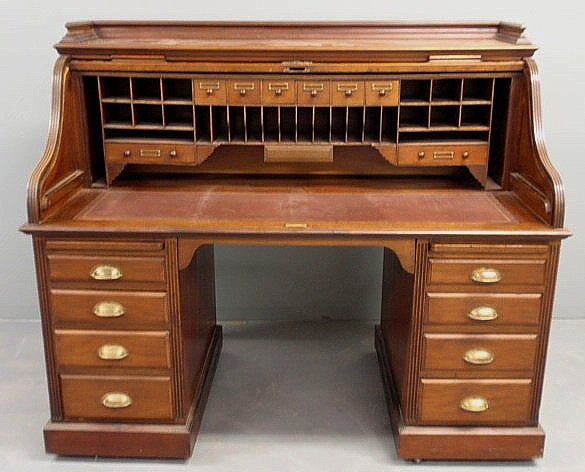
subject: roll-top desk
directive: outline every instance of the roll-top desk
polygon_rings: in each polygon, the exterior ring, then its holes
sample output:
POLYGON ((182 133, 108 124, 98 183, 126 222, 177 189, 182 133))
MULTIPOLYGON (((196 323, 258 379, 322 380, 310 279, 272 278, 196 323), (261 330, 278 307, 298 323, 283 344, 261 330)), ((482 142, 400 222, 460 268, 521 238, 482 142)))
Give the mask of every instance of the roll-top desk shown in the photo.
POLYGON ((541 125, 539 78, 532 57, 535 49, 517 25, 501 23, 448 24, 103 22, 70 24, 57 49, 50 131, 45 152, 30 179, 27 196, 28 221, 21 229, 33 236, 52 417, 44 430, 47 452, 68 455, 186 458, 191 454, 221 346, 221 326, 216 325, 213 244, 380 246, 384 248, 381 319, 374 336, 398 454, 407 459, 528 459, 542 455, 545 436, 538 420, 560 242, 570 234, 563 227, 564 204, 562 183, 546 152, 541 125))

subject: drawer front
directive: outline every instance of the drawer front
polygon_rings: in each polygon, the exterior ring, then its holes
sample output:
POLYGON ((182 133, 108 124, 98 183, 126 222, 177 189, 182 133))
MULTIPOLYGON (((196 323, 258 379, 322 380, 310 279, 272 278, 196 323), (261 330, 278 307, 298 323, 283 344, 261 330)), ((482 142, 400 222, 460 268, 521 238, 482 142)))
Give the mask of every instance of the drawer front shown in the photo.
POLYGON ((283 80, 276 79, 272 80, 262 80, 262 102, 265 104, 272 104, 276 105, 280 104, 287 105, 294 105, 296 102, 296 82, 292 80, 282 79, 283 80))
POLYGON ((150 142, 116 142, 105 142, 105 153, 106 159, 110 162, 115 162, 129 164, 135 163, 140 164, 174 164, 195 163, 195 146, 191 144, 168 143, 162 142, 158 143, 150 142))
POLYGON ((110 331, 55 330, 55 344, 57 361, 60 367, 96 367, 119 368, 170 368, 170 358, 169 335, 167 331, 143 332, 136 332, 130 333, 110 331))
POLYGON ((431 376, 431 371, 466 372, 478 375, 484 375, 488 372, 522 371, 527 375, 531 375, 534 368, 537 346, 537 335, 475 335, 441 334, 428 333, 424 335, 424 344, 423 369, 431 376))
POLYGON ((227 101, 229 105, 260 105, 262 102, 262 94, 261 81, 259 80, 247 79, 230 80, 227 81, 227 101))
POLYGON ((170 377, 155 377, 85 376, 63 375, 61 379, 63 406, 65 418, 69 420, 147 420, 151 421, 172 419, 173 413, 170 377))
POLYGON ((449 325, 471 325, 487 329, 498 326, 509 325, 535 326, 539 324, 542 297, 540 293, 519 294, 515 293, 466 294, 456 293, 427 293, 426 324, 449 325))
POLYGON ((403 165, 426 166, 440 166, 483 165, 487 164, 488 158, 488 145, 483 143, 463 144, 436 144, 408 143, 398 145, 398 164, 403 165))
POLYGON ((151 283, 156 282, 162 283, 166 281, 165 258, 161 256, 126 257, 115 255, 86 256, 82 255, 48 254, 49 277, 52 281, 83 282, 94 285, 123 285, 124 283, 137 282, 151 283))
POLYGON ((379 79, 381 80, 365 81, 365 99, 366 105, 373 106, 397 106, 399 101, 400 91, 399 80, 389 80, 379 79))
POLYGON ((496 291, 498 287, 507 286, 540 286, 544 284, 546 277, 546 261, 541 259, 506 260, 492 259, 435 259, 430 259, 428 279, 431 284, 455 284, 464 287, 491 287, 496 291))
POLYGON ((359 106, 363 105, 365 100, 364 83, 363 81, 353 81, 351 80, 347 81, 332 81, 331 102, 333 106, 359 106))
POLYGON ((226 81, 222 79, 208 78, 210 79, 199 79, 195 80, 195 104, 221 105, 226 105, 227 100, 226 81))
POLYGON ((297 81, 297 94, 298 104, 302 106, 325 105, 330 105, 330 81, 311 80, 309 81, 297 81))
POLYGON ((476 381, 423 379, 421 387, 422 399, 421 403, 420 418, 422 424, 431 425, 468 425, 472 426, 487 425, 517 426, 530 424, 530 411, 532 384, 530 380, 499 381, 493 380, 476 381))
POLYGON ((164 292, 134 292, 87 290, 59 290, 53 289, 50 293, 51 312, 54 325, 58 327, 65 327, 84 326, 99 329, 135 329, 139 327, 160 328, 166 328, 169 320, 168 295, 164 292))

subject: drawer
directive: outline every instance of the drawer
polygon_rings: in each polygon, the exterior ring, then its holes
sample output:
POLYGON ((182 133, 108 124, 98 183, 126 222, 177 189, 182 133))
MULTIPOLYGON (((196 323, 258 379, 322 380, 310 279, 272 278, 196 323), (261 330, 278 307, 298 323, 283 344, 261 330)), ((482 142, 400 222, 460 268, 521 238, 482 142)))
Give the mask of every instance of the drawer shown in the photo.
POLYGON ((61 382, 64 417, 69 420, 147 420, 152 421, 172 419, 173 413, 171 387, 171 381, 169 377, 133 377, 111 376, 88 376, 62 375, 61 382))
POLYGON ((333 106, 360 106, 364 104, 365 97, 364 86, 364 81, 357 81, 349 80, 347 81, 332 81, 331 98, 331 102, 333 106))
POLYGON ((170 368, 170 358, 169 335, 167 331, 139 332, 98 331, 64 330, 55 330, 55 343, 57 363, 62 367, 96 367, 119 368, 170 368))
POLYGON ((261 82, 260 80, 248 79, 243 78, 241 79, 227 81, 227 101, 228 105, 260 105, 262 102, 262 93, 261 82))
POLYGON ((314 80, 304 81, 297 81, 297 98, 299 106, 330 105, 330 82, 323 80, 314 80))
POLYGON ((451 166, 474 165, 487 165, 488 157, 488 143, 472 143, 461 144, 447 143, 413 143, 399 144, 398 149, 398 165, 421 166, 451 166))
POLYGON ((98 329, 134 329, 142 327, 159 328, 166 328, 169 321, 168 297, 166 292, 136 292, 85 290, 63 290, 53 289, 50 293, 50 301, 53 324, 58 327, 68 327, 83 326, 98 329))
POLYGON ((281 79, 276 79, 272 80, 262 80, 262 103, 270 105, 276 105, 280 104, 285 105, 294 105, 296 102, 297 91, 296 90, 296 82, 293 80, 281 79))
POLYGON ((459 293, 433 293, 427 293, 426 302, 426 316, 425 320, 426 324, 447 325, 473 325, 478 327, 485 328, 509 325, 535 326, 539 324, 542 297, 541 293, 491 293, 487 294, 459 293))
POLYGON ((168 142, 155 142, 151 141, 137 142, 105 142, 105 151, 106 161, 131 164, 174 164, 195 163, 195 146, 192 144, 184 144, 168 142))
POLYGON ((162 283, 166 281, 165 260, 164 256, 147 256, 125 257, 117 254, 93 256, 58 254, 47 255, 49 276, 53 282, 80 282, 94 285, 121 285, 132 282, 151 283, 155 282, 162 283))
POLYGON ((431 258, 429 264, 428 282, 432 284, 452 284, 459 285, 462 289, 469 287, 490 286, 496 291, 498 287, 507 286, 542 286, 546 279, 546 259, 521 259, 523 260, 478 258, 464 259, 451 259, 431 258))
POLYGON ((530 376, 534 368, 538 339, 536 334, 522 335, 471 335, 426 333, 423 337, 423 367, 428 376, 432 376, 431 371, 453 371, 464 372, 481 375, 491 372, 523 371, 530 376))
POLYGON ((489 425, 514 426, 531 425, 530 405, 533 385, 530 379, 506 380, 457 380, 423 379, 421 383, 420 423, 427 425, 468 425, 472 426, 489 425))
POLYGON ((379 80, 371 80, 365 81, 365 103, 369 106, 397 106, 399 101, 400 91, 399 80, 387 80, 381 79, 379 80))
POLYGON ((202 104, 215 105, 226 105, 227 101, 226 81, 222 79, 208 78, 210 79, 196 79, 194 85, 195 89, 194 91, 196 105, 202 104))

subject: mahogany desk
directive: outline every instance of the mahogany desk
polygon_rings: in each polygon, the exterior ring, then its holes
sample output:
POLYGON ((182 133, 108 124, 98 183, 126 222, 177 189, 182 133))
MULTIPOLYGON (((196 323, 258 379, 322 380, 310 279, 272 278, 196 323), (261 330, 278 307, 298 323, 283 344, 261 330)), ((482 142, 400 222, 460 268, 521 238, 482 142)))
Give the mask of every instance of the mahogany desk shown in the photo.
POLYGON ((374 337, 399 456, 409 459, 529 459, 543 454, 544 436, 538 418, 560 243, 569 233, 563 226, 564 202, 561 180, 549 160, 542 139, 538 74, 531 57, 535 49, 523 36, 523 27, 503 23, 429 24, 140 23, 106 22, 71 24, 57 47, 50 132, 46 150, 30 179, 28 191, 29 221, 21 229, 33 235, 52 416, 44 431, 47 452, 68 455, 187 458, 191 455, 221 347, 221 327, 216 324, 213 247, 215 243, 342 246, 363 245, 385 247, 381 318, 374 337))

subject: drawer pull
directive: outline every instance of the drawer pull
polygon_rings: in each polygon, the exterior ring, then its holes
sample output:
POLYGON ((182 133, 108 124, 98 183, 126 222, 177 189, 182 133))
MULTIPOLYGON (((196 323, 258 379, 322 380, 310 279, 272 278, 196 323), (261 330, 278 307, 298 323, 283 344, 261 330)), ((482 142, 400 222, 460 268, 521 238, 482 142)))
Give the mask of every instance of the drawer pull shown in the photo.
POLYGON ((499 270, 492 268, 487 268, 484 267, 476 269, 472 272, 470 277, 472 281, 477 283, 488 284, 500 282, 502 279, 502 274, 499 270))
POLYGON ((470 396, 462 399, 460 403, 460 409, 467 412, 477 413, 486 412, 489 408, 489 402, 485 398, 478 396, 470 396))
POLYGON ((475 348, 469 350, 464 353, 463 359, 466 363, 474 365, 488 365, 494 362, 495 356, 493 352, 487 349, 481 348, 475 348))
POLYGON ((94 305, 92 311, 93 315, 99 318, 118 318, 124 316, 126 311, 124 306, 118 302, 112 301, 101 301, 94 305))
POLYGON ((111 409, 119 409, 126 408, 132 405, 132 398, 127 394, 120 392, 108 392, 102 397, 101 402, 104 407, 111 409))
POLYGON ((478 306, 469 311, 467 315, 469 319, 476 321, 492 321, 497 319, 499 315, 497 311, 493 308, 488 306, 478 306))
POLYGON ((101 346, 98 350, 98 357, 103 360, 122 360, 129 356, 129 351, 123 346, 115 344, 107 344, 101 346))
POLYGON ((117 280, 122 278, 123 274, 120 268, 115 266, 107 265, 100 265, 95 267, 91 270, 90 275, 94 280, 117 280))

